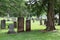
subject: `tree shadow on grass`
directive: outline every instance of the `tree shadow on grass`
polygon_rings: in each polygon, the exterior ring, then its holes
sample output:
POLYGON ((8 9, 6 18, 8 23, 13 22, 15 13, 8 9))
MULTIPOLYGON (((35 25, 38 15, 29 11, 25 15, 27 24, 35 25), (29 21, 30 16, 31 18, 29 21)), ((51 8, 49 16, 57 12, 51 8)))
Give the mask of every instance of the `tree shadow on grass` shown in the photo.
MULTIPOLYGON (((58 34, 60 34, 60 32, 41 32, 41 30, 31 30, 32 31, 26 32, 25 30, 24 32, 16 33, 16 34, 7 34, 8 30, 0 30, 1 32, 0 32, 0 37, 3 39, 4 38, 4 39, 10 39, 10 38, 16 40, 19 39, 20 40, 21 39, 21 40, 24 40, 24 39, 32 39, 33 40, 34 39, 34 40, 41 39, 41 40, 44 40, 44 39, 50 39, 50 38, 54 38, 55 39, 55 38, 58 38, 59 39, 58 37, 59 35, 58 34), (3 31, 3 32, 2 31, 3 31), (20 38, 20 39, 19 39, 20 38)), ((60 30, 59 30, 60 31, 60 30)))

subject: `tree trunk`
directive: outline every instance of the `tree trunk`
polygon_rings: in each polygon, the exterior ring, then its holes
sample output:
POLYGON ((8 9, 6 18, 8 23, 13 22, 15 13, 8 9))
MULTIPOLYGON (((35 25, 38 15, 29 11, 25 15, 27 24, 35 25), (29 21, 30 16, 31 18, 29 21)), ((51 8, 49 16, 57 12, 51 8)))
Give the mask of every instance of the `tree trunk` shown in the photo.
POLYGON ((60 10, 59 13, 59 21, 58 25, 60 25, 60 10))
POLYGON ((59 1, 59 20, 58 25, 60 25, 60 0, 59 1))
POLYGON ((54 0, 49 0, 48 7, 47 19, 47 26, 46 30, 49 31, 55 30, 54 19, 54 0))

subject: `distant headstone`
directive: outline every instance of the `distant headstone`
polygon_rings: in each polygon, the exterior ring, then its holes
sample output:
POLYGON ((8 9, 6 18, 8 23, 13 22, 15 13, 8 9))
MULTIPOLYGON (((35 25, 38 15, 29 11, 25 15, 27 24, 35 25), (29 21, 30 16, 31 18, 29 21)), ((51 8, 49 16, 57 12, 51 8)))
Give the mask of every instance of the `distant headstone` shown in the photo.
POLYGON ((26 20, 26 31, 31 31, 31 21, 30 20, 26 20))
POLYGON ((35 22, 34 18, 32 18, 33 24, 35 22))
POLYGON ((14 24, 9 24, 9 27, 8 34, 16 33, 14 30, 14 24))
POLYGON ((13 17, 12 16, 12 20, 14 24, 14 28, 18 27, 17 26, 17 22, 16 24, 17 18, 13 17))
POLYGON ((6 21, 5 20, 1 20, 1 29, 5 29, 6 27, 6 21))
POLYGON ((47 20, 45 18, 44 23, 45 26, 47 21, 47 20))
POLYGON ((24 18, 22 17, 18 17, 18 31, 17 29, 18 33, 20 32, 23 32, 24 30, 24 18))
POLYGON ((16 28, 17 27, 17 23, 15 21, 14 23, 14 28, 16 28))

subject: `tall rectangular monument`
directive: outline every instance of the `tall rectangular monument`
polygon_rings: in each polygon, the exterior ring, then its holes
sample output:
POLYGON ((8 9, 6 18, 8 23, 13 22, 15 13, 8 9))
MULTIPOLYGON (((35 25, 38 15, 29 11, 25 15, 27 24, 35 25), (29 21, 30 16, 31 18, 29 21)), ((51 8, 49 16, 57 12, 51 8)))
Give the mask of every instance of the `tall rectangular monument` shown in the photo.
POLYGON ((30 20, 26 20, 26 31, 31 31, 31 21, 30 20))
POLYGON ((17 28, 18 33, 21 32, 25 31, 24 30, 24 18, 22 17, 18 17, 18 30, 17 28))
POLYGON ((5 20, 1 20, 1 29, 5 29, 6 27, 6 21, 5 20))

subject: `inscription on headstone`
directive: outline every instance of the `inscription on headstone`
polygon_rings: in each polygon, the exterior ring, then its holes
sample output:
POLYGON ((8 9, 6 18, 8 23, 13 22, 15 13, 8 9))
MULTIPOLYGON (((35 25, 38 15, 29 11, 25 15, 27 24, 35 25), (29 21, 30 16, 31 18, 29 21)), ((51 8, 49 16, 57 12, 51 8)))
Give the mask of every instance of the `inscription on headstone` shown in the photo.
POLYGON ((17 29, 18 33, 20 32, 23 32, 24 30, 24 18, 23 17, 19 17, 18 20, 18 31, 17 29))

